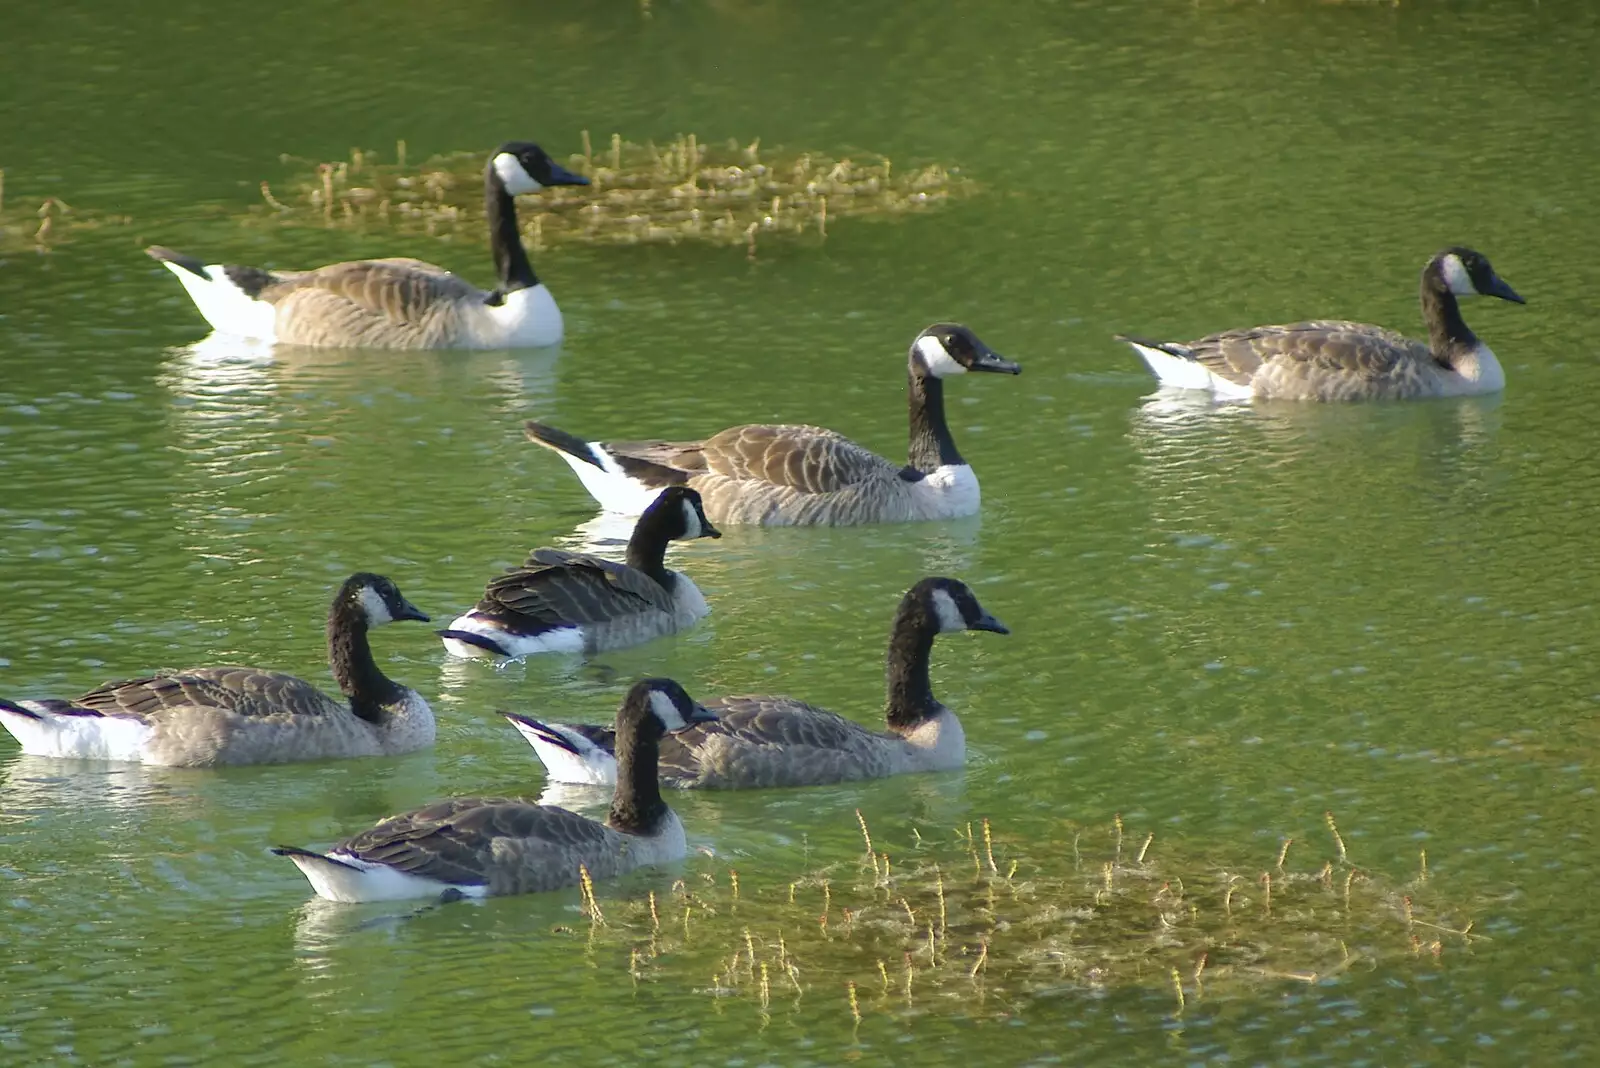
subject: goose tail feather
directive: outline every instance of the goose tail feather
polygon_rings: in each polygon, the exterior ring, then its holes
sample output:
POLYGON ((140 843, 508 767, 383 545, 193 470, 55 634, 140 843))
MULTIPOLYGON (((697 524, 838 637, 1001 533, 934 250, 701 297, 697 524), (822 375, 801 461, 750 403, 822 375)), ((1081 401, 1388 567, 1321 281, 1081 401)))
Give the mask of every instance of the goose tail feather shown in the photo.
POLYGON ((524 423, 525 434, 531 441, 604 470, 606 466, 602 459, 603 450, 598 452, 592 444, 569 433, 549 425, 530 420, 524 423))
POLYGON ((500 643, 485 635, 462 629, 446 628, 434 631, 445 643, 448 650, 464 656, 472 656, 476 650, 481 650, 497 657, 507 657, 511 655, 500 643), (451 645, 453 641, 471 648, 459 649, 451 645))
POLYGON ((1142 359, 1161 385, 1185 389, 1216 391, 1219 387, 1219 379, 1201 363, 1197 362, 1191 349, 1179 343, 1157 341, 1126 335, 1117 335, 1117 339, 1129 344, 1142 359))
POLYGON ((556 782, 606 786, 616 784, 616 760, 609 746, 608 729, 560 724, 549 724, 514 713, 503 713, 530 744, 545 767, 549 778, 556 782))
POLYGON ((99 711, 59 699, 30 700, 25 704, 0 698, 0 725, 15 737, 25 754, 60 758, 140 761, 144 760, 144 747, 152 732, 147 724, 131 716, 108 716, 99 711))
POLYGON ((664 486, 686 481, 686 474, 632 456, 614 455, 603 443, 584 441, 571 434, 535 421, 524 423, 525 433, 531 441, 553 450, 567 462, 589 493, 606 511, 629 515, 640 515, 654 500, 664 486))
POLYGON ((274 281, 272 273, 256 268, 205 264, 197 258, 160 246, 149 246, 146 253, 165 266, 177 277, 200 313, 216 331, 270 342, 274 340, 276 310, 273 305, 257 298, 263 288, 274 281))

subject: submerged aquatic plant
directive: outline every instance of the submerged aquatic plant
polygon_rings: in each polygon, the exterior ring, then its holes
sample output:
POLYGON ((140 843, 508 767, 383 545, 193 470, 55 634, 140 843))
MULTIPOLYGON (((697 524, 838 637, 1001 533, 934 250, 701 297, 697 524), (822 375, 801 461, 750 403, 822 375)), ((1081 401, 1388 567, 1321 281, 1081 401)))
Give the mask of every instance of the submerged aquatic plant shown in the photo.
MULTIPOLYGON (((567 166, 591 179, 589 186, 544 189, 519 217, 524 239, 535 250, 557 243, 623 244, 690 241, 744 247, 753 257, 757 241, 769 235, 813 234, 825 239, 830 221, 843 217, 900 215, 929 209, 970 188, 971 184, 940 164, 897 172, 888 156, 835 158, 811 152, 762 151, 760 140, 706 145, 692 133, 663 146, 634 144, 613 133, 609 146, 597 152, 583 130, 584 151, 569 158, 567 166)), ((481 237, 483 152, 456 152, 411 165, 402 140, 392 162, 381 162, 375 153, 353 148, 347 161, 321 162, 282 157, 294 169, 283 181, 260 183, 263 203, 252 210, 251 219, 289 225, 384 227, 439 236, 481 237)))
POLYGON ((1213 992, 1265 984, 1308 984, 1392 958, 1438 959, 1483 937, 1445 917, 1453 910, 1435 901, 1424 858, 1418 878, 1398 886, 1350 864, 1330 815, 1335 856, 1291 865, 1291 838, 1261 868, 1159 848, 1154 835, 1128 836, 1119 817, 1110 827, 1077 830, 1042 855, 994 833, 987 819, 939 841, 914 829, 915 846, 896 857, 878 848, 861 817, 864 850, 858 858, 786 879, 705 873, 674 884, 669 899, 612 903, 604 921, 590 920, 589 945, 612 947, 637 981, 667 979, 715 996, 751 999, 765 1016, 776 996, 834 999, 858 1021, 872 1011, 1008 1013, 1029 998, 1077 988, 1137 985, 1172 991, 1175 1013, 1213 992))
POLYGON ((8 205, 6 194, 6 171, 0 168, 0 250, 31 248, 42 253, 49 250, 71 232, 97 228, 109 225, 125 225, 130 221, 127 217, 100 213, 79 211, 59 197, 47 195, 34 209, 31 199, 23 205, 13 196, 8 205))

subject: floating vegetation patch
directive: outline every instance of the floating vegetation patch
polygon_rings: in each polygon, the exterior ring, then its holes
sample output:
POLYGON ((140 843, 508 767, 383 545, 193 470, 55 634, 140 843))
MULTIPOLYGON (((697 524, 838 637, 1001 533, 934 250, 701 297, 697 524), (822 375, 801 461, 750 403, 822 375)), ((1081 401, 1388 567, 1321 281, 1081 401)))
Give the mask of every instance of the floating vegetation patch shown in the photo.
POLYGON ((1276 855, 1241 867, 1163 850, 1152 834, 1128 834, 1119 819, 1110 827, 1076 832, 1052 855, 1040 858, 981 823, 938 842, 914 832, 915 846, 898 855, 881 847, 861 818, 861 859, 777 882, 731 870, 678 882, 667 895, 601 904, 585 880, 582 898, 586 923, 569 931, 599 952, 609 948, 639 983, 664 979, 711 996, 749 999, 765 1014, 776 1000, 817 999, 857 1018, 872 1012, 1006 1015, 1030 999, 1086 989, 1140 985, 1170 993, 1175 1013, 1197 998, 1263 985, 1306 984, 1396 958, 1434 966, 1482 938, 1435 897, 1424 854, 1417 878, 1398 886, 1350 864, 1330 814, 1330 856, 1312 858, 1312 847, 1285 840, 1276 855))
MULTIPOLYGON (((823 240, 835 219, 896 216, 930 210, 971 189, 972 184, 941 164, 903 170, 879 155, 835 158, 817 153, 763 150, 759 142, 706 144, 691 134, 664 146, 632 144, 613 134, 609 146, 596 151, 583 131, 584 152, 571 156, 565 165, 590 179, 592 185, 550 187, 519 202, 519 221, 524 239, 533 250, 566 242, 597 244, 697 241, 745 248, 753 257, 757 242, 770 236, 810 234, 823 240)), ((375 153, 353 149, 348 160, 318 163, 285 156, 283 161, 295 169, 285 180, 261 183, 262 203, 251 210, 250 219, 281 224, 361 228, 386 227, 406 232, 480 240, 484 231, 483 178, 485 153, 459 152, 409 164, 404 141, 397 143, 394 162, 382 162, 375 153)))
POLYGON ((4 169, 0 169, 0 250, 10 251, 27 250, 47 251, 72 232, 110 225, 126 225, 130 220, 126 217, 79 211, 58 197, 48 196, 35 206, 31 200, 21 204, 15 197, 7 201, 4 169))

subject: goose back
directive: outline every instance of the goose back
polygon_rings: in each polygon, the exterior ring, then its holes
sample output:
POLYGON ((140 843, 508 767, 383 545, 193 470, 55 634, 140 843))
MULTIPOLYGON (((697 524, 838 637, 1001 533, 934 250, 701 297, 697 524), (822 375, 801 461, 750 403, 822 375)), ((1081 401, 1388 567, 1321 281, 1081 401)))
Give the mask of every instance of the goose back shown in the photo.
POLYGON ((591 653, 634 645, 690 625, 710 610, 694 583, 673 571, 664 576, 663 582, 633 567, 587 554, 546 548, 534 551, 523 565, 492 580, 474 610, 478 616, 516 629, 542 631, 572 627, 581 630, 583 652, 591 653))
POLYGON ((386 867, 405 874, 453 886, 481 886, 488 895, 540 892, 577 884, 579 864, 595 879, 611 878, 638 867, 684 856, 687 847, 680 821, 671 813, 657 836, 629 835, 567 810, 505 798, 457 798, 388 819, 340 844, 337 854, 386 867))

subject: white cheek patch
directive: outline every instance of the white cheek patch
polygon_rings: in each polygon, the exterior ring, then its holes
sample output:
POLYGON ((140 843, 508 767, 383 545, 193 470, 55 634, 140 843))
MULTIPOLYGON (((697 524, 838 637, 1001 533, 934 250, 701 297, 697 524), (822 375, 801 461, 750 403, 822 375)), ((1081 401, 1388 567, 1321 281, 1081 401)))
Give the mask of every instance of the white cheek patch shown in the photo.
POLYGON ((1441 273, 1450 292, 1458 296, 1479 295, 1463 263, 1457 255, 1449 254, 1441 261, 1441 273))
POLYGON ((916 347, 931 374, 937 377, 966 373, 967 369, 950 355, 941 341, 936 336, 926 335, 916 340, 916 347))
POLYGON ((669 732, 683 729, 688 724, 676 705, 668 695, 658 690, 651 690, 650 695, 650 702, 654 713, 669 732))
POLYGON ((535 192, 544 187, 529 174, 518 159, 510 153, 500 153, 493 159, 493 167, 509 193, 516 195, 535 192))
POLYGON ((932 593, 932 598, 941 633, 953 632, 967 629, 967 624, 962 613, 949 592, 943 589, 935 589, 932 593))
POLYGON ((703 528, 696 510, 691 502, 686 499, 681 502, 684 514, 684 539, 695 539, 703 536, 703 528))
POLYGON ((393 617, 388 606, 381 595, 372 586, 364 586, 361 591, 361 601, 366 614, 369 626, 379 626, 393 622, 393 617))

